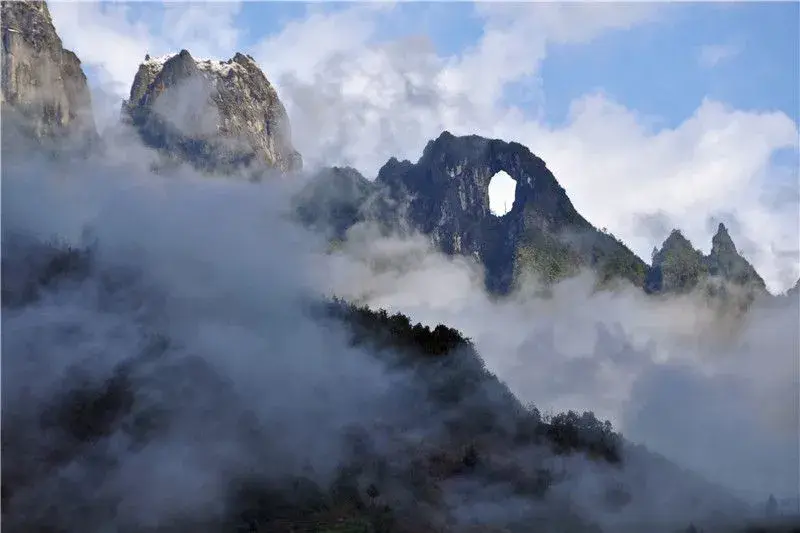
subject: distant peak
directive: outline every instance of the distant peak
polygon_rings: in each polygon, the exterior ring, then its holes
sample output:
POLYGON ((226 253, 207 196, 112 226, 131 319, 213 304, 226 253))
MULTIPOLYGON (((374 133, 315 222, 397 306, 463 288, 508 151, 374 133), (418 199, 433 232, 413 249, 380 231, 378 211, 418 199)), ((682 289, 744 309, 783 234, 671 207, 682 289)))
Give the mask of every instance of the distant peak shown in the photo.
POLYGON ((243 64, 251 63, 255 63, 254 58, 248 54, 244 54, 240 52, 236 52, 234 56, 231 59, 231 61, 243 64))
POLYGON ((730 238, 728 231, 724 223, 719 222, 717 230, 716 233, 714 237, 726 238, 726 236, 729 240, 730 238))
POLYGON ((677 246, 691 246, 690 242, 683 234, 678 228, 672 230, 670 234, 664 242, 662 246, 664 248, 671 248, 677 246))
POLYGON ((736 247, 726 227, 723 223, 719 223, 717 231, 712 240, 712 254, 723 252, 732 252, 736 253, 736 247))
POLYGON ((449 132, 450 131, 445 130, 433 140, 429 140, 426 146, 425 151, 429 151, 435 148, 440 149, 449 145, 456 137, 449 132))

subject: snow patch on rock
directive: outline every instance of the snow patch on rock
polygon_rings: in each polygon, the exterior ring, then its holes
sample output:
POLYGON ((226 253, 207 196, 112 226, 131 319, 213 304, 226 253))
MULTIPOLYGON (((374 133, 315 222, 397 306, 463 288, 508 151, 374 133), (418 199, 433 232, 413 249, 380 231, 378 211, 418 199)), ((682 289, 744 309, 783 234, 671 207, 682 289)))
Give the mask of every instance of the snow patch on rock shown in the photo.
MULTIPOLYGON (((225 61, 209 58, 193 58, 199 70, 203 72, 224 77, 229 75, 233 71, 241 71, 245 68, 231 58, 225 61)), ((178 52, 174 52, 155 57, 147 56, 142 64, 148 68, 156 71, 160 71, 168 60, 178 55, 178 52)), ((252 62, 252 59, 248 57, 252 62)))

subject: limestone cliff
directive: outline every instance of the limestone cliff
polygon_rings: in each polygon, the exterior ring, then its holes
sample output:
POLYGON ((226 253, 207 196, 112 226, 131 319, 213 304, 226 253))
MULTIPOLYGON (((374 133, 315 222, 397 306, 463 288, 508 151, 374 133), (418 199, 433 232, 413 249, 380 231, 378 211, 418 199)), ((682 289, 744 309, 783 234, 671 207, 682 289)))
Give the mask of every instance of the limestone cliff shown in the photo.
POLYGON ((135 126, 145 143, 179 160, 187 161, 199 168, 216 171, 261 164, 284 171, 300 170, 303 161, 291 143, 291 133, 287 113, 274 88, 251 57, 238 53, 227 61, 195 60, 186 49, 177 54, 158 58, 146 56, 134 79, 128 100, 123 103, 123 116, 135 126))
POLYGON ((545 281, 556 281, 577 272, 582 266, 594 270, 603 282, 616 278, 625 278, 637 285, 643 284, 646 264, 614 237, 598 230, 577 212, 564 191, 543 161, 520 144, 471 136, 458 137, 444 131, 436 140, 429 142, 417 164, 392 159, 380 170, 377 181, 400 206, 405 199, 405 217, 415 229, 431 236, 444 252, 476 256, 486 268, 486 288, 497 293, 507 293, 523 273, 532 272, 545 281), (492 177, 502 169, 516 181, 515 199, 510 211, 501 217, 492 214, 489 207, 488 187, 492 177))
POLYGON ((1 5, 2 51, 2 87, 0 99, 4 121, 14 120, 26 132, 39 139, 70 136, 86 139, 96 138, 96 133, 91 104, 91 97, 81 63, 74 53, 64 49, 45 2, 24 0, 11 2, 3 1, 1 5))

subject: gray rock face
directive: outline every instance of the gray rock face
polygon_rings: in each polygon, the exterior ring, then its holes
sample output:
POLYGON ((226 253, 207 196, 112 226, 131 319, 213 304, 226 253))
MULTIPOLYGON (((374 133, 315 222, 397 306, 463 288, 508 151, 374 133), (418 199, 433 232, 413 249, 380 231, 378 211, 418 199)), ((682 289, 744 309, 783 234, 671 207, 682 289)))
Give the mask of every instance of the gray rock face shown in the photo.
POLYGON ((84 139, 93 139, 97 136, 91 105, 91 97, 80 61, 74 53, 64 49, 54 26, 46 2, 24 0, 11 2, 3 1, 0 8, 2 16, 2 88, 0 95, 4 120, 13 120, 28 133, 39 139, 72 136, 84 139))
POLYGON ((222 170, 255 164, 262 164, 283 171, 300 170, 303 161, 291 143, 291 132, 286 111, 273 87, 251 57, 238 53, 228 61, 196 60, 183 49, 179 54, 160 58, 146 56, 133 81, 129 99, 123 103, 123 116, 135 126, 145 143, 178 159, 187 161, 202 169, 222 170))
MULTIPOLYGON (((523 271, 532 271, 545 281, 555 281, 576 272, 581 266, 593 269, 603 281, 618 277, 626 278, 638 285, 643 284, 646 265, 619 241, 595 228, 576 211, 563 189, 543 161, 522 145, 474 136, 457 137, 445 131, 436 140, 429 142, 417 164, 392 159, 381 169, 376 180, 399 205, 405 202, 406 212, 402 215, 416 229, 430 236, 445 253, 476 256, 486 268, 486 288, 497 293, 507 293, 523 271), (510 211, 501 217, 492 214, 489 207, 488 187, 493 176, 502 169, 516 181, 515 198, 510 211)), ((399 218, 399 214, 390 214, 388 218, 399 218)))
POLYGON ((724 224, 720 223, 717 232, 712 239, 712 248, 709 255, 706 259, 710 275, 719 276, 731 282, 741 286, 748 286, 762 292, 766 291, 766 285, 764 281, 755 269, 744 257, 740 255, 724 224))

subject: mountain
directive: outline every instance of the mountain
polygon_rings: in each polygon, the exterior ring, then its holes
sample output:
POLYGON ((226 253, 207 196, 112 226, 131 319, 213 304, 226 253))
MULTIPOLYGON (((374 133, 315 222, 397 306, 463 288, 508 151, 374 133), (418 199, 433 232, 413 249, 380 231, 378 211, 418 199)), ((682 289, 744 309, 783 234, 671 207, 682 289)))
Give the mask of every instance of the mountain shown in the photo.
POLYGON ((615 238, 596 229, 576 211, 563 189, 541 159, 519 144, 473 136, 457 137, 445 131, 436 139, 428 143, 417 164, 392 158, 379 170, 367 211, 362 212, 362 219, 376 218, 389 227, 408 226, 429 236, 444 253, 474 256, 486 267, 486 289, 499 294, 510 292, 523 272, 532 271, 548 282, 559 280, 585 266, 595 270, 603 283, 619 277, 638 285, 643 285, 647 265, 615 238), (502 169, 516 181, 515 201, 510 211, 503 216, 495 216, 489 209, 488 187, 493 175, 502 169))
POLYGON ((678 229, 672 232, 659 250, 654 250, 651 265, 647 265, 619 240, 595 227, 579 214, 544 162, 520 144, 474 136, 457 137, 445 131, 436 139, 429 142, 417 164, 392 158, 381 169, 373 183, 353 169, 322 168, 297 198, 301 221, 317 229, 325 228, 339 239, 343 239, 347 229, 359 221, 376 221, 394 232, 409 229, 428 235, 443 253, 473 256, 485 267, 486 289, 498 294, 509 293, 526 272, 533 273, 546 282, 554 282, 570 276, 587 267, 597 274, 601 285, 617 280, 626 280, 652 294, 685 293, 699 289, 723 302, 733 297, 746 307, 754 298, 767 295, 766 284, 756 270, 738 251, 725 225, 719 224, 708 256, 703 255, 678 229), (503 216, 492 214, 489 205, 489 182, 498 171, 504 171, 516 181, 515 198, 510 210, 503 216))
POLYGON ((96 140, 97 135, 92 111, 90 91, 78 57, 72 52, 63 48, 62 42, 55 29, 47 4, 39 1, 22 0, 18 1, 3 1, 0 7, 0 25, 2 32, 2 89, 0 93, 3 121, 12 121, 33 138, 40 139, 69 139, 84 142, 96 140))
POLYGON ((649 292, 660 293, 686 293, 701 287, 713 294, 727 294, 732 289, 742 292, 748 299, 767 294, 766 284, 751 264, 739 253, 724 224, 720 223, 716 233, 712 239, 712 247, 709 255, 705 256, 690 243, 679 230, 673 230, 660 249, 654 251, 651 268, 648 273, 645 287, 649 292))
POLYGON ((764 281, 751 264, 739 253, 724 224, 720 223, 717 232, 712 239, 712 248, 709 255, 706 259, 709 275, 721 277, 728 281, 737 285, 751 287, 757 290, 766 291, 766 285, 764 281))
POLYGON ((647 276, 647 289, 651 292, 659 292, 682 293, 694 289, 703 277, 707 276, 708 272, 705 259, 702 253, 694 248, 690 241, 684 237, 678 229, 672 231, 662 245, 660 250, 655 251, 652 258, 652 264, 647 276))
POLYGON ((145 144, 158 149, 173 159, 190 162, 196 167, 207 170, 222 171, 252 165, 263 165, 286 172, 302 169, 302 157, 292 146, 290 125, 286 111, 275 90, 251 56, 238 53, 226 61, 195 60, 186 49, 177 54, 156 58, 147 55, 140 65, 131 87, 129 99, 122 104, 123 117, 136 128, 145 144))

